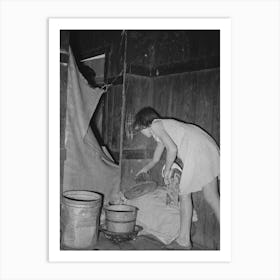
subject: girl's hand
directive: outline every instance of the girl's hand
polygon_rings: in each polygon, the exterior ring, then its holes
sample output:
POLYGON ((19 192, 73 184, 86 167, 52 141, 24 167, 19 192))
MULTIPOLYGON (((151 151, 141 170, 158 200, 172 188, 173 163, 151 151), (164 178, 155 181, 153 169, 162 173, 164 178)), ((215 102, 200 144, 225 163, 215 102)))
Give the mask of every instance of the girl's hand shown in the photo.
POLYGON ((164 183, 167 185, 168 184, 170 184, 171 173, 171 169, 167 170, 164 169, 163 175, 164 179, 164 183))
POLYGON ((144 167, 134 176, 136 177, 142 173, 147 173, 148 171, 149 170, 145 167, 144 167))

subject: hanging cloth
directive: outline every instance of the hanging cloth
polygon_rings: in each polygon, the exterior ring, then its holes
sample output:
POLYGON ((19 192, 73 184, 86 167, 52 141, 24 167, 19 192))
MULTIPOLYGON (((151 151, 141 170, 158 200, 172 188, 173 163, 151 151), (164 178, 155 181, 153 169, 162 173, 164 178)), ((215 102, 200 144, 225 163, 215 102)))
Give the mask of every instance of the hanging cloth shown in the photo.
POLYGON ((100 147, 96 138, 90 127, 90 121, 104 90, 97 88, 91 88, 88 84, 86 80, 79 71, 70 49, 69 65, 68 70, 67 101, 66 126, 65 136, 66 158, 64 168, 63 191, 68 190, 92 190, 102 193, 108 202, 119 193, 120 185, 120 181, 119 166, 115 164, 113 160, 103 151, 104 147, 100 147))

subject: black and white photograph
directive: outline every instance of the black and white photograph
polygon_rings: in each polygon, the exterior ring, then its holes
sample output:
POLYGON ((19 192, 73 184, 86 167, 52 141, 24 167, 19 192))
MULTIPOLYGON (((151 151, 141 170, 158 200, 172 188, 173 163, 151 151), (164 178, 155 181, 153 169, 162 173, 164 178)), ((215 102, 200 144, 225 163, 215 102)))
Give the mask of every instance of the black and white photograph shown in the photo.
POLYGON ((223 188, 220 173, 220 30, 60 30, 60 181, 61 199, 60 228, 61 250, 220 250, 220 196, 223 188))
POLYGON ((120 280, 142 279, 167 280, 279 280, 280 239, 279 214, 280 113, 279 77, 280 63, 279 0, 172 0, 159 1, 91 0, 0 0, 0 264, 0 279, 120 280))

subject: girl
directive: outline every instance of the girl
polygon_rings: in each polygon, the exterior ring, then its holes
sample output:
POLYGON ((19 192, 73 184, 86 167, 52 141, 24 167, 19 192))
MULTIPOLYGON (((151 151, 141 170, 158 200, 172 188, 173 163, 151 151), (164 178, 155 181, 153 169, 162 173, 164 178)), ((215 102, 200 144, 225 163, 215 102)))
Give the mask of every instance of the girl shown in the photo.
POLYGON ((172 119, 161 119, 157 112, 153 108, 147 107, 141 110, 136 114, 134 124, 134 129, 140 132, 147 137, 152 137, 158 142, 152 160, 137 173, 136 176, 142 173, 147 173, 160 159, 165 148, 167 150, 165 168, 163 173, 165 183, 168 183, 171 173, 171 167, 177 156, 183 163, 183 169, 180 184, 180 228, 179 235, 176 241, 179 245, 189 250, 192 246, 190 235, 193 208, 192 203, 191 193, 202 190, 205 199, 214 211, 219 222, 220 220, 220 202, 217 181, 220 170, 220 156, 219 149, 214 139, 203 130, 197 126, 172 119))

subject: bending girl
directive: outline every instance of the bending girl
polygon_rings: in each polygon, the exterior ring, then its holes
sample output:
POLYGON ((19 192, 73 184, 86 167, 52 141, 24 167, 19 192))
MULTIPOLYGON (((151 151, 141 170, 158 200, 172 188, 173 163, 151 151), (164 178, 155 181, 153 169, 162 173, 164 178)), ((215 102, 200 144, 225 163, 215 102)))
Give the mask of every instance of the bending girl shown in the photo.
POLYGON ((220 202, 217 181, 220 171, 220 155, 219 148, 213 138, 203 130, 197 126, 172 119, 161 119, 157 112, 152 107, 145 107, 136 114, 134 124, 134 129, 140 132, 147 137, 152 137, 158 142, 152 160, 139 171, 136 175, 148 172, 160 159, 165 148, 166 150, 166 160, 164 172, 164 179, 167 184, 171 174, 171 167, 177 156, 183 163, 183 169, 179 188, 180 192, 179 196, 180 202, 180 228, 179 235, 175 242, 189 250, 192 246, 190 234, 193 207, 192 202, 191 193, 202 190, 205 199, 214 211, 216 217, 220 222, 220 202))

